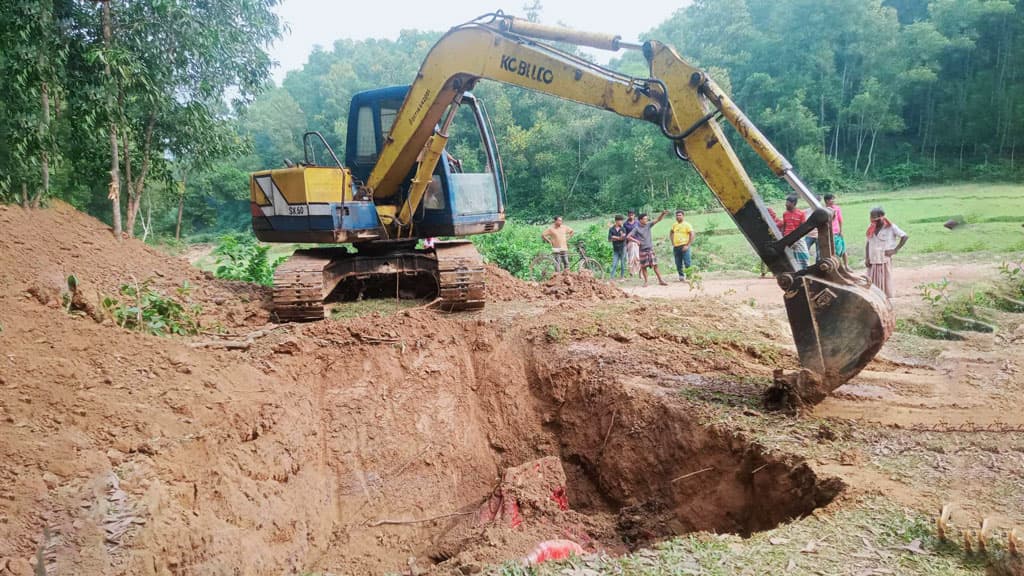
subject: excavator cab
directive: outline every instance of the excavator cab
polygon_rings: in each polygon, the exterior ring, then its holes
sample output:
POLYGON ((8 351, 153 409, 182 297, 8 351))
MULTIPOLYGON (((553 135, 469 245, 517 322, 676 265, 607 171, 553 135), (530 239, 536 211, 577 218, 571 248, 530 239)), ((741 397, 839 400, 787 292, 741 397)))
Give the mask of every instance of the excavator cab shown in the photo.
MULTIPOLYGON (((446 147, 442 151, 418 209, 412 212, 412 229, 416 238, 471 235, 498 231, 504 226, 504 180, 497 148, 483 102, 466 92, 454 112, 455 116, 448 128, 451 134, 446 147)), ((377 162, 379 151, 383 146, 408 92, 409 86, 396 86, 357 93, 352 99, 349 114, 345 162, 357 182, 366 182, 377 162)), ((407 176, 398 193, 386 199, 378 199, 378 208, 383 214, 398 208, 408 201, 415 173, 414 168, 407 176)))

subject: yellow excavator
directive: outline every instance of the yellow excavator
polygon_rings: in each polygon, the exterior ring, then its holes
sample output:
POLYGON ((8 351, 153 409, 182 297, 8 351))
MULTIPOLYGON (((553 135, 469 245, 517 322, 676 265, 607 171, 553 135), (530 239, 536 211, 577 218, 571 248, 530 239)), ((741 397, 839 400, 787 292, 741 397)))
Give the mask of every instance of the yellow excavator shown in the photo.
POLYGON ((276 270, 273 289, 275 313, 283 320, 323 319, 325 299, 338 290, 364 294, 382 285, 436 297, 444 310, 478 309, 484 304, 483 265, 473 245, 465 240, 443 241, 418 250, 418 240, 497 232, 504 224, 504 183, 500 158, 483 104, 470 93, 479 80, 488 79, 545 93, 650 123, 669 140, 677 156, 694 167, 779 282, 803 371, 787 383, 790 391, 812 403, 857 374, 871 360, 892 332, 894 321, 889 301, 864 277, 850 271, 834 253, 831 213, 796 175, 793 168, 715 82, 664 44, 651 40, 640 45, 623 42, 620 37, 547 26, 496 12, 452 28, 431 49, 412 84, 363 92, 352 97, 344 165, 319 133, 305 134, 303 161, 285 168, 254 173, 250 179, 254 234, 262 241, 326 243, 332 247, 299 250, 276 270), (778 177, 814 209, 804 225, 783 236, 723 133, 722 122, 728 122, 778 177), (651 72, 647 78, 630 77, 556 48, 553 41, 614 51, 641 50, 651 72), (818 231, 821 260, 801 270, 790 248, 814 228, 818 231), (474 143, 460 146, 458 159, 445 147, 455 126, 474 143))

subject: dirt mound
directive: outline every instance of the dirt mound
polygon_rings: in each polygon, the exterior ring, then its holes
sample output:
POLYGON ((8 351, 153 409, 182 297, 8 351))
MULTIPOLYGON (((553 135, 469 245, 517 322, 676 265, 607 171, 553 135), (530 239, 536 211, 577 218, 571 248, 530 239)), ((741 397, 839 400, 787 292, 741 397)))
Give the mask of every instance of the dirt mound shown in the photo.
POLYGON ((536 283, 525 281, 517 278, 507 271, 493 264, 485 264, 486 274, 486 300, 501 302, 535 300, 544 296, 536 283))
POLYGON ((585 299, 609 300, 627 297, 624 292, 610 283, 600 280, 588 273, 563 272, 555 275, 544 283, 541 288, 542 293, 549 297, 557 299, 585 299))
POLYGON ((505 302, 512 301, 526 301, 542 299, 567 300, 610 300, 622 298, 627 296, 622 290, 607 282, 598 279, 586 272, 566 272, 557 274, 543 283, 529 282, 518 279, 505 270, 493 264, 487 264, 486 271, 487 299, 493 301, 505 302))
POLYGON ((67 287, 67 277, 73 275, 78 279, 81 295, 87 306, 98 309, 104 296, 116 296, 122 285, 148 285, 166 295, 175 296, 183 286, 189 286, 186 303, 202 305, 205 324, 210 325, 217 323, 230 327, 265 324, 269 316, 259 302, 268 297, 268 291, 247 283, 216 280, 189 265, 186 261, 160 252, 137 240, 116 241, 107 225, 56 200, 51 208, 29 211, 14 206, 0 205, 0 229, 4 235, 0 250, 0 296, 30 295, 43 304, 57 306, 67 287))

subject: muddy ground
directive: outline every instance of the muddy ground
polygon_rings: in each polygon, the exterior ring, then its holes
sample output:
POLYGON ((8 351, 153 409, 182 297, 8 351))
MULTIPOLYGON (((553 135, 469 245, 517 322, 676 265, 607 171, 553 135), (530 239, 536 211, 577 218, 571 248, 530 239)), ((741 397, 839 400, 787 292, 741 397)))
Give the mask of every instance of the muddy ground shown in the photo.
MULTIPOLYGON (((1024 524, 1024 413, 1018 404, 1024 383, 1024 318, 999 314, 999 331, 948 344, 898 333, 868 369, 811 412, 789 417, 763 412, 759 398, 775 367, 797 367, 779 297, 753 296, 709 278, 701 292, 630 291, 569 275, 547 285, 524 284, 492 268, 490 304, 483 312, 448 316, 387 302, 336 306, 335 320, 299 325, 271 324, 264 289, 210 278, 179 260, 132 241, 117 246, 103 224, 61 205, 35 214, 0 206, 0 488, 0 574, 33 574, 39 562, 48 574, 466 574, 503 570, 508 573, 543 540, 571 539, 587 553, 577 573, 983 573, 1014 568, 1004 549, 1009 528, 1024 524), (188 282, 187 300, 202 307, 203 334, 187 337, 155 337, 121 329, 102 313, 101 299, 128 284, 148 284, 169 294, 188 282), (987 555, 966 554, 959 534, 986 519, 994 526, 987 555), (930 522, 944 503, 954 504, 954 544, 939 543, 930 522), (68 313, 61 302, 69 273, 78 279, 85 311, 68 313)), ((910 297, 898 302, 901 317, 921 313, 910 297)), ((978 282, 994 276, 994 266, 973 276, 978 282)))

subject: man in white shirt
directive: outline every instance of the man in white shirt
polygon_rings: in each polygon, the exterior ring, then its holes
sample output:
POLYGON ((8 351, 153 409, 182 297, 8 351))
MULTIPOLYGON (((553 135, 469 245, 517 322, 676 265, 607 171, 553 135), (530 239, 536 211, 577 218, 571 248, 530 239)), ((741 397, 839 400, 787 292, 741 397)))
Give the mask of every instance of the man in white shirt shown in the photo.
POLYGON ((865 259, 871 281, 877 287, 891 300, 894 296, 894 286, 892 276, 891 258, 905 245, 909 237, 906 233, 886 218, 884 210, 880 207, 872 208, 870 215, 871 224, 868 228, 865 259))

